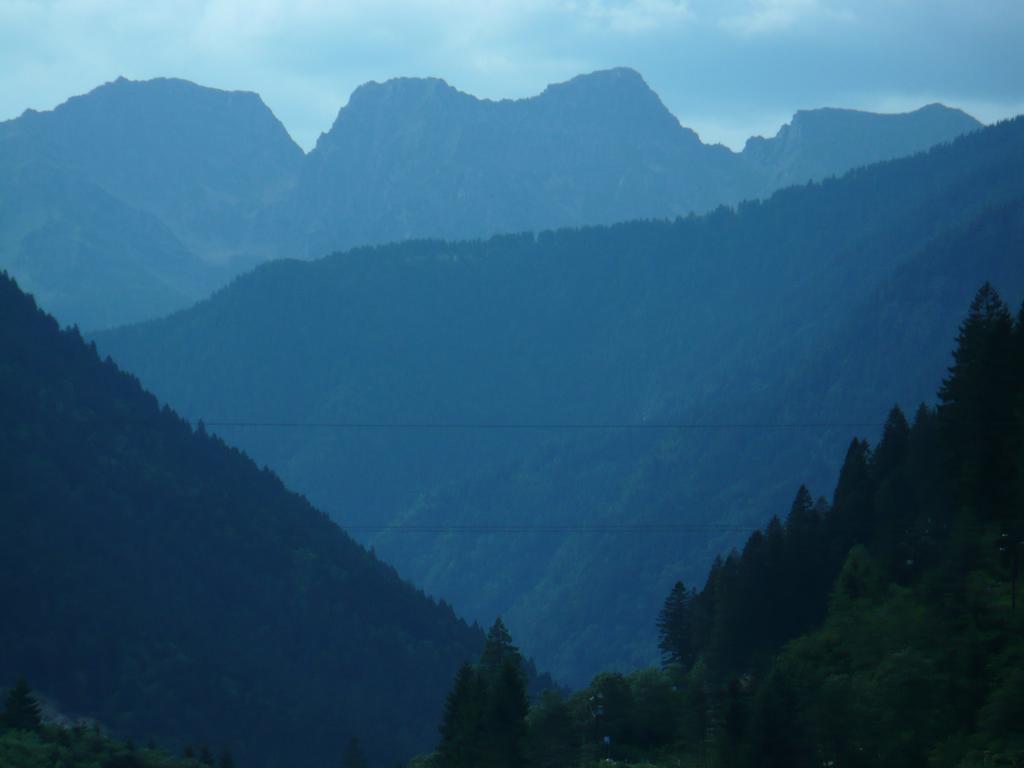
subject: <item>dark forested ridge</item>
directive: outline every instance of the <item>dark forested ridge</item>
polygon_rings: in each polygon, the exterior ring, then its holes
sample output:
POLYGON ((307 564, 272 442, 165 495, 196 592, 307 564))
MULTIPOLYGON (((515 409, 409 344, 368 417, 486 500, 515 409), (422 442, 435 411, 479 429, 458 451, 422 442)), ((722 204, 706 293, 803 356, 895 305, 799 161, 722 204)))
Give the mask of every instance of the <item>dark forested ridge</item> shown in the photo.
POLYGON ((937 407, 920 406, 910 418, 893 407, 875 446, 860 438, 851 441, 830 503, 801 486, 785 518, 776 517, 725 558, 717 559, 701 590, 689 589, 681 580, 670 590, 657 623, 664 666, 623 675, 606 672, 568 698, 553 690, 527 711, 491 702, 516 700, 488 676, 486 662, 459 671, 448 697, 437 752, 413 762, 419 768, 590 766, 610 760, 631 765, 718 768, 811 768, 824 765, 953 768, 1020 765, 1024 758, 1024 610, 1020 569, 1024 556, 1024 306, 1016 317, 988 283, 977 294, 959 331, 953 362, 939 390, 937 407), (492 733, 511 734, 502 744, 492 733))
POLYGON ((339 248, 425 236, 463 238, 497 233, 673 216, 771 192, 781 186, 843 172, 855 166, 919 151, 980 127, 961 111, 935 105, 906 115, 875 115, 842 110, 803 111, 774 138, 754 140, 742 154, 703 144, 693 132, 681 126, 635 71, 618 69, 581 76, 528 99, 494 102, 471 97, 436 79, 406 78, 360 86, 310 154, 305 156, 256 93, 221 91, 170 78, 136 82, 120 78, 46 112, 30 111, 0 127, 0 263, 61 320, 91 330, 159 316, 192 303, 255 264, 277 257, 318 257, 339 248))
POLYGON ((311 263, 284 261, 261 267, 187 313, 97 336, 98 344, 188 417, 265 424, 218 428, 348 526, 400 526, 396 531, 362 532, 399 571, 479 620, 503 614, 525 648, 565 681, 582 681, 597 669, 651 659, 656 595, 682 573, 689 582, 703 576, 715 553, 740 541, 735 528, 761 524, 801 480, 828 484, 848 439, 849 423, 873 422, 889 403, 926 400, 972 287, 989 278, 1013 301, 1024 294, 1024 120, 987 128, 923 155, 858 170, 841 179, 782 191, 771 199, 672 222, 643 222, 458 243, 427 241, 347 252, 311 263), (706 424, 707 429, 557 429, 561 425, 646 424, 706 424), (683 528, 667 536, 601 529, 665 523, 683 528), (495 527, 568 526, 569 533, 511 535, 495 527), (531 429, 455 428, 450 426, 529 425, 531 429))
MULTIPOLYGON (((186 743, 231 747, 242 766, 334 765, 351 737, 358 737, 376 764, 390 764, 430 745, 446 686, 460 664, 479 653, 484 635, 403 581, 303 499, 287 491, 276 476, 199 428, 197 432, 84 342, 75 331, 63 331, 4 275, 0 282, 0 572, 4 592, 0 640, 0 679, 5 685, 22 675, 65 713, 94 718, 120 735, 180 748, 186 743)), ((0 749, 16 748, 0 737, 0 749)))

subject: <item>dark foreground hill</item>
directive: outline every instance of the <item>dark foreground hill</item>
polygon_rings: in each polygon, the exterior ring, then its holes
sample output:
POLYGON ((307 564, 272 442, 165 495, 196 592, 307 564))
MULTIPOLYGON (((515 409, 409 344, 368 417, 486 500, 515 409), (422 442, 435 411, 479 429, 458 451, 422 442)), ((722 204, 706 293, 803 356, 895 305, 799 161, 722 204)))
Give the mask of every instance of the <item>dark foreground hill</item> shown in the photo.
POLYGON ((313 263, 282 261, 257 270, 186 313, 98 336, 100 345, 187 416, 219 422, 215 429, 269 465, 369 542, 403 573, 481 621, 501 612, 527 650, 567 681, 583 681, 594 669, 650 659, 654 636, 645 633, 658 606, 621 595, 624 580, 658 593, 681 571, 691 582, 750 525, 760 525, 803 479, 826 485, 854 423, 868 422, 892 403, 926 399, 972 286, 991 278, 1011 300, 1024 293, 1024 259, 1020 259, 1024 210, 1024 120, 980 131, 924 155, 855 171, 842 179, 780 192, 768 201, 669 223, 639 223, 456 243, 419 242, 341 253, 313 263), (669 533, 650 532, 653 524, 676 526, 669 533))
POLYGON ((5 276, 0 281, 0 578, 4 591, 0 641, 0 681, 23 676, 65 712, 97 719, 118 734, 180 747, 183 742, 229 746, 244 766, 335 765, 348 739, 359 736, 377 764, 389 765, 432 743, 445 688, 460 663, 478 653, 484 635, 403 581, 302 498, 287 491, 275 475, 203 431, 194 430, 110 362, 102 362, 74 331, 63 331, 5 276))
POLYGON ((113 81, 46 112, 31 111, 0 126, 0 263, 62 321, 93 330, 164 315, 189 305, 257 263, 279 257, 318 257, 337 249, 416 237, 472 238, 505 232, 671 217, 765 194, 782 186, 844 172, 854 166, 913 153, 980 127, 963 112, 936 105, 904 115, 876 115, 837 109, 802 112, 774 138, 752 140, 742 154, 705 144, 673 116, 634 70, 618 69, 589 74, 552 86, 536 97, 498 102, 477 99, 435 79, 405 78, 360 86, 312 152, 305 156, 257 94, 205 88, 182 80, 113 81))

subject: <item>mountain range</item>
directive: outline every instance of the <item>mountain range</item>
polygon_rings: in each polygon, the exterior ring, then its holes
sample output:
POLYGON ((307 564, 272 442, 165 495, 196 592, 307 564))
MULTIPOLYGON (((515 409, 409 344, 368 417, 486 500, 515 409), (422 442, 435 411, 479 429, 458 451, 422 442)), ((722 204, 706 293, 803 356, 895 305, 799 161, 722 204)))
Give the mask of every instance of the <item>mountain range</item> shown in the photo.
POLYGON ((356 249, 313 261, 280 260, 257 269, 185 313, 95 336, 97 343, 162 398, 270 466, 408 577, 473 620, 503 614, 525 649, 567 684, 583 681, 598 669, 648 663, 654 658, 653 618, 659 606, 635 595, 663 595, 676 577, 697 584, 713 558, 786 505, 801 482, 830 489, 853 425, 863 430, 896 401, 911 409, 929 397, 945 366, 961 310, 979 284, 990 279, 1012 303, 1024 295, 1024 120, 1017 119, 972 133, 926 153, 875 165, 702 216, 455 242, 430 240, 356 249))
POLYGON ((256 264, 282 257, 315 258, 343 248, 421 237, 476 238, 506 232, 605 224, 635 219, 670 218, 769 194, 780 187, 840 174, 856 166, 918 152, 981 126, 961 111, 934 105, 903 115, 880 115, 835 109, 802 111, 772 139, 751 139, 741 153, 705 143, 676 119, 634 70, 616 69, 582 75, 525 100, 477 100, 437 79, 404 78, 360 86, 308 155, 302 152, 257 94, 210 89, 181 80, 113 81, 46 112, 29 111, 0 125, 0 263, 63 322, 94 330, 161 316, 194 303, 256 264))

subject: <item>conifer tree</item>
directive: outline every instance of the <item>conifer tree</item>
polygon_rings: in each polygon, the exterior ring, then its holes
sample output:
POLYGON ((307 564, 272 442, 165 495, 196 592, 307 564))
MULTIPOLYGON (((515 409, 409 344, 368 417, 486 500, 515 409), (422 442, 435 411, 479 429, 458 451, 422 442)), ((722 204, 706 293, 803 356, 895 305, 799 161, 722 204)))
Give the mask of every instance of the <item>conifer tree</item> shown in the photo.
POLYGON ((235 764, 231 750, 228 747, 223 750, 218 764, 220 768, 235 768, 235 764))
POLYGON ((440 768, 476 768, 480 763, 481 755, 482 725, 485 703, 485 689, 481 677, 471 665, 465 663, 457 673, 451 691, 446 699, 440 731, 441 738, 437 754, 437 763, 440 768))
MULTIPOLYGON (((1016 517, 1012 522, 1014 529, 1024 534, 1024 473, 1024 387, 1018 386, 1011 418, 1016 427, 1017 439, 1013 447, 1017 457, 1013 480, 1014 486, 1010 509, 1016 511, 1016 517)), ((1024 303, 1022 303, 1015 325, 1013 335, 1013 379, 1018 382, 1024 381, 1024 303)))
POLYGON ((482 766, 493 768, 518 768, 523 765, 524 742, 526 730, 526 718, 529 708, 524 678, 518 660, 508 655, 502 662, 499 671, 489 684, 483 730, 482 749, 484 759, 482 766))
POLYGON ((690 617, 691 595, 682 581, 677 581, 667 597, 657 620, 657 626, 659 637, 659 646, 662 656, 663 666, 677 665, 688 667, 692 661, 693 649, 693 641, 690 617))
POLYGON ((557 691, 549 689, 542 693, 538 702, 528 712, 527 742, 525 752, 527 762, 533 768, 562 768, 576 764, 579 749, 571 711, 562 694, 557 691))
POLYGON ((808 489, 801 485, 791 506, 785 525, 785 554, 782 568, 784 575, 782 581, 786 594, 777 603, 777 609, 786 616, 785 629, 787 637, 802 631, 820 619, 825 610, 829 581, 826 571, 825 548, 822 539, 823 510, 827 509, 827 503, 815 504, 808 489))
POLYGON ((910 427, 902 410, 896 405, 890 410, 883 429, 883 434, 872 456, 872 465, 876 478, 881 481, 888 477, 905 463, 909 443, 910 427))
POLYGON ((520 652, 512 642, 511 634, 500 617, 497 617, 494 623, 488 632, 485 644, 480 660, 480 669, 483 675, 489 680, 494 679, 501 671, 505 660, 511 660, 516 667, 521 666, 522 660, 520 652))
POLYGON ((874 527, 874 511, 873 507, 874 489, 870 470, 871 458, 870 447, 866 441, 855 438, 851 441, 836 485, 831 512, 827 520, 827 536, 830 546, 830 564, 837 572, 852 545, 865 541, 874 527))
POLYGON ((3 724, 8 728, 15 730, 38 731, 42 725, 42 719, 41 710, 32 693, 25 679, 18 679, 13 687, 8 693, 2 719, 3 724))
POLYGON ((879 561, 893 578, 904 580, 912 577, 914 561, 911 543, 911 530, 917 517, 917 504, 909 482, 908 462, 911 444, 911 429, 901 409, 897 405, 890 412, 885 424, 882 436, 872 456, 872 470, 876 485, 875 504, 877 523, 871 539, 879 561))
POLYGON ((367 762, 358 738, 353 736, 349 741, 344 753, 342 763, 342 768, 367 768, 367 762))
POLYGON ((1013 455, 1012 444, 1016 436, 1012 421, 1015 388, 1014 369, 1012 363, 1013 321, 1009 310, 991 284, 986 283, 978 292, 959 331, 953 364, 939 391, 940 402, 939 411, 940 423, 952 448, 950 474, 958 480, 961 502, 977 508, 983 516, 990 517, 999 509, 1006 509, 1013 468, 1009 459, 1013 455))

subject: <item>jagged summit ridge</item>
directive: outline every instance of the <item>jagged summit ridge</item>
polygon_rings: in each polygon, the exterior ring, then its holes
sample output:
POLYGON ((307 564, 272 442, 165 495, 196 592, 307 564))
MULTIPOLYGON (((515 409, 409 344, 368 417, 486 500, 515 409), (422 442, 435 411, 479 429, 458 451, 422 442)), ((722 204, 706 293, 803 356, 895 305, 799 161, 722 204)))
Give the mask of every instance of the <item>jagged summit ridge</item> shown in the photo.
MULTIPOLYGON (((405 77, 360 85, 309 154, 303 153, 257 93, 211 89, 177 77, 146 80, 116 79, 45 112, 32 112, 0 124, 0 166, 11 194, 16 196, 14 172, 45 168, 76 177, 61 183, 82 193, 58 198, 37 188, 38 199, 18 202, 26 214, 0 245, 0 264, 24 279, 32 277, 52 295, 68 284, 62 273, 52 272, 52 227, 63 227, 61 252, 120 253, 118 263, 108 259, 104 274, 117 273, 146 236, 137 213, 146 213, 181 243, 171 251, 208 266, 210 273, 184 287, 181 302, 193 301, 259 262, 280 257, 315 258, 336 250, 411 238, 464 238, 686 215, 769 195, 781 187, 841 174, 855 167, 918 152, 978 127, 978 122, 958 111, 934 105, 906 115, 880 116, 848 110, 812 110, 798 113, 775 137, 752 139, 742 153, 703 143, 696 133, 682 125, 635 69, 619 67, 576 76, 526 98, 493 100, 473 96, 437 77, 405 77), (96 239, 79 234, 93 229, 89 188, 105 192, 124 219, 117 240, 96 250, 96 239)), ((86 298, 72 286, 64 305, 51 307, 68 323, 108 316, 108 305, 125 299, 104 296, 101 284, 86 298)), ((159 272, 181 272, 173 257, 148 258, 140 253, 138 262, 167 266, 159 272)), ((145 319, 137 307, 119 319, 145 319)), ((153 290, 164 290, 155 274, 153 290)))

